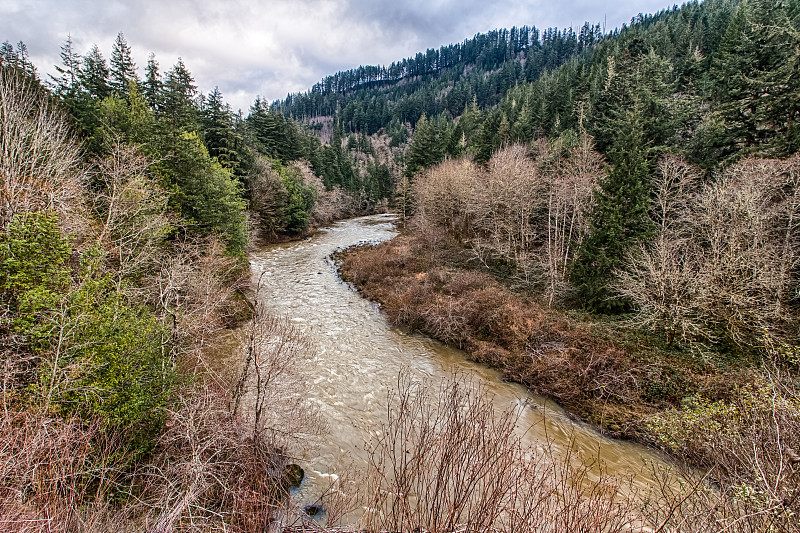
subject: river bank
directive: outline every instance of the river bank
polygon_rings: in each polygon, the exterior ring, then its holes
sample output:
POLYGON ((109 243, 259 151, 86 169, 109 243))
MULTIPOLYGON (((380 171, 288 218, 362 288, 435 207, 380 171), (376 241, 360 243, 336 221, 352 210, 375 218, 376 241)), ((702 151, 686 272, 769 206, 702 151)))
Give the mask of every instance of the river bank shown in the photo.
POLYGON ((637 333, 618 321, 601 320, 596 317, 549 308, 533 295, 512 289, 500 266, 493 271, 473 260, 468 250, 445 238, 432 240, 423 236, 406 233, 376 246, 355 247, 337 254, 342 276, 368 298, 380 303, 392 323, 408 326, 465 351, 475 361, 498 369, 506 379, 521 383, 535 393, 552 398, 570 412, 612 436, 628 438, 651 444, 655 442, 650 423, 653 416, 668 409, 679 407, 698 395, 713 400, 730 398, 736 389, 752 380, 754 373, 751 364, 714 357, 701 357, 695 352, 637 333))
POLYGON ((313 504, 330 486, 332 480, 348 471, 361 474, 369 468, 366 444, 385 432, 387 401, 397 389, 399 375, 406 371, 415 380, 439 383, 460 375, 485 387, 499 410, 522 408, 519 424, 527 445, 536 446, 546 442, 559 454, 576 452, 589 463, 602 456, 603 471, 624 478, 634 477, 642 488, 650 483, 648 465, 661 462, 661 457, 636 444, 607 438, 597 433, 593 427, 577 422, 552 401, 529 393, 523 386, 505 381, 497 371, 481 363, 471 362, 462 351, 405 328, 394 327, 379 308, 340 280, 329 256, 337 250, 357 244, 385 241, 397 235, 391 216, 375 215, 336 223, 304 241, 268 246, 250 255, 253 285, 258 287, 257 299, 269 310, 284 317, 308 338, 314 349, 314 355, 300 366, 304 394, 326 425, 314 446, 296 452, 308 477, 293 498, 302 506, 313 504))

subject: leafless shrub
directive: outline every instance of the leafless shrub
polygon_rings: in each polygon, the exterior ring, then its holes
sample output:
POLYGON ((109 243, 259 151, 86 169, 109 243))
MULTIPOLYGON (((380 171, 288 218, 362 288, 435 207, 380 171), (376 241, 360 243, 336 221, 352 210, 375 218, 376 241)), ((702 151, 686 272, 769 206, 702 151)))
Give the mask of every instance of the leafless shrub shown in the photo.
POLYGON ((167 428, 158 443, 156 458, 136 473, 142 484, 139 507, 147 531, 155 532, 224 530, 229 531, 264 531, 274 516, 284 491, 280 481, 287 459, 275 443, 255 435, 249 423, 231 412, 228 393, 212 381, 208 381, 180 393, 176 408, 169 413, 167 428))
POLYGON ((457 235, 465 235, 469 233, 471 222, 475 209, 475 195, 478 182, 478 167, 467 158, 448 160, 430 169, 416 179, 411 185, 415 208, 415 215, 418 226, 439 226, 457 235))
POLYGON ((361 526, 370 531, 471 531, 627 531, 632 524, 630 501, 616 496, 620 485, 614 480, 603 475, 599 481, 589 481, 587 467, 575 467, 571 459, 555 460, 521 447, 517 424, 519 412, 496 410, 485 390, 461 377, 443 383, 435 392, 401 374, 387 412, 388 420, 379 437, 371 446, 368 476, 361 485, 365 512, 361 526))
POLYGON ((316 191, 316 200, 312 209, 310 222, 314 226, 328 225, 337 220, 355 216, 361 213, 361 207, 357 198, 337 185, 328 191, 321 179, 313 173, 306 161, 295 163, 294 167, 302 177, 304 184, 313 187, 316 191))
POLYGON ((722 333, 743 347, 757 342, 764 328, 770 328, 782 335, 788 335, 798 319, 790 304, 800 259, 800 186, 799 157, 795 157, 786 161, 747 159, 727 169, 716 183, 700 187, 700 171, 673 156, 661 161, 654 216, 660 231, 655 243, 630 256, 627 266, 619 274, 616 290, 637 304, 639 325, 666 332, 668 338, 680 337, 689 340, 714 340, 722 333))
POLYGON ((74 531, 99 532, 115 529, 124 513, 115 509, 105 501, 110 491, 122 481, 120 448, 114 434, 106 430, 99 420, 87 421, 76 418, 58 419, 32 413, 6 410, 0 416, 0 441, 2 448, 0 461, 0 532, 70 532, 74 531))
POLYGON ((203 368, 207 370, 211 367, 202 360, 203 351, 240 312, 243 304, 236 292, 247 282, 242 278, 241 266, 236 259, 226 256, 224 244, 214 237, 198 240, 195 236, 192 242, 177 241, 170 253, 162 255, 160 267, 146 286, 149 299, 162 317, 170 332, 170 338, 164 341, 164 347, 171 347, 173 360, 184 365, 187 370, 203 368))
POLYGON ((94 208, 102 224, 97 241, 111 253, 111 257, 116 260, 116 270, 121 278, 143 273, 152 268, 161 252, 160 246, 172 223, 167 206, 168 195, 156 182, 150 172, 152 161, 142 154, 137 147, 122 143, 120 139, 115 139, 108 156, 95 162, 95 170, 91 186, 94 208))
POLYGON ((663 332, 670 343, 676 337, 686 340, 697 338, 706 328, 703 317, 696 307, 696 295, 703 289, 702 254, 693 245, 694 233, 693 207, 701 186, 702 175, 699 170, 676 156, 666 156, 659 161, 656 181, 653 219, 660 231, 655 243, 648 248, 644 246, 629 255, 626 269, 619 272, 615 288, 617 292, 637 305, 638 312, 635 322, 637 326, 663 332))
POLYGON ((746 345, 766 327, 782 329, 796 320, 788 305, 800 255, 800 155, 786 161, 747 159, 728 169, 719 181, 705 190, 697 204, 697 229, 702 236, 703 258, 707 290, 699 295, 699 304, 716 324, 721 325, 735 342, 746 345))
POLYGON ((0 229, 5 230, 15 214, 54 209, 69 232, 85 227, 85 218, 81 212, 81 184, 84 172, 81 166, 81 150, 68 126, 62 113, 44 89, 37 86, 35 81, 11 68, 0 68, 0 203, 0 229))
POLYGON ((414 227, 428 232, 438 227, 460 240, 467 240, 477 258, 487 265, 498 259, 510 262, 525 282, 542 285, 550 305, 566 287, 566 277, 574 252, 586 229, 585 213, 591 200, 596 181, 603 171, 603 158, 593 150, 591 137, 583 135, 576 147, 566 151, 557 143, 541 142, 532 152, 528 146, 515 145, 502 149, 494 155, 484 172, 468 160, 446 161, 416 177, 411 189, 416 209, 414 227))
POLYGON ((255 438, 268 440, 283 448, 290 448, 294 441, 309 436, 316 429, 316 420, 302 393, 304 387, 302 366, 312 358, 313 349, 308 338, 284 319, 274 315, 260 302, 256 306, 249 330, 246 356, 233 393, 232 410, 235 415, 241 413, 251 420, 255 438), (240 409, 245 404, 248 409, 240 409))

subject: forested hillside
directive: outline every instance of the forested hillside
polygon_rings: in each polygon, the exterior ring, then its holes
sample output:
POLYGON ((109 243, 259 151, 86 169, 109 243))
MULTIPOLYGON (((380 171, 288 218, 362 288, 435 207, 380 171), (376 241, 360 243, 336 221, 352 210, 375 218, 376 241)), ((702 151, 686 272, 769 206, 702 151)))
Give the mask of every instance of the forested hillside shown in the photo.
MULTIPOLYGON (((554 516, 564 518, 564 531, 798 531, 800 507, 800 377, 800 0, 705 0, 634 18, 628 26, 605 33, 593 22, 576 29, 502 28, 380 67, 361 67, 325 77, 308 91, 271 103, 258 96, 246 113, 233 111, 217 88, 202 94, 183 59, 164 69, 154 55, 138 67, 122 32, 106 57, 97 45, 79 52, 67 37, 54 75, 41 77, 24 43, 0 46, 0 353, 3 409, 0 418, 0 530, 21 524, 20 531, 263 531, 285 512, 297 444, 319 423, 308 407, 297 366, 314 351, 300 330, 250 302, 247 251, 260 244, 300 238, 337 219, 394 208, 405 232, 389 243, 345 252, 340 258, 343 276, 379 302, 392 322, 426 332, 570 410, 603 431, 658 446, 692 469, 677 483, 655 472, 657 491, 646 501, 622 497, 621 482, 592 481, 589 466, 536 463, 510 439, 513 418, 499 419, 479 391, 440 390, 441 413, 405 404, 432 418, 391 411, 387 428, 435 444, 420 452, 380 434, 367 503, 355 496, 341 506, 374 510, 375 530, 467 531, 454 517, 465 516, 487 531, 552 529, 554 516), (451 453, 474 445, 485 455, 464 485, 481 484, 496 500, 457 490, 423 510, 401 482, 406 473, 428 491, 431 471, 458 477, 465 463, 451 453), (213 355, 233 327, 242 327, 244 356, 234 364, 213 355), (486 514, 471 517, 464 506, 480 499, 486 514)), ((347 499, 337 488, 325 496, 347 499)))
MULTIPOLYGON (((408 220, 405 234, 388 243, 348 252, 342 258, 344 276, 381 304, 393 321, 425 332, 468 353, 612 433, 651 442, 707 473, 720 500, 676 504, 661 525, 683 531, 798 531, 796 467, 800 458, 787 438, 800 432, 798 357, 800 341, 800 141, 797 125, 800 96, 800 1, 706 0, 639 17, 527 82, 514 84, 494 102, 473 100, 458 117, 434 106, 416 122, 404 154, 404 184, 397 204, 408 220), (743 493, 760 495, 744 505, 743 493), (676 514, 686 522, 669 526, 676 514)), ((448 93, 440 87, 427 101, 443 104, 448 93)), ((365 88, 349 92, 356 103, 365 88)))

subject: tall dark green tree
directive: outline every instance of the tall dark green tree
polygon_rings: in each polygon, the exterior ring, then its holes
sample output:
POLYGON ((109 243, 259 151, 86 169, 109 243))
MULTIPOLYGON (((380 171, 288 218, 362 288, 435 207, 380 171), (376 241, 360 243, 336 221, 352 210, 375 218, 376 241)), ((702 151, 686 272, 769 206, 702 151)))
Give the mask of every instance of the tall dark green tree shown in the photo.
POLYGON ((143 83, 143 89, 144 95, 150 106, 154 110, 158 110, 161 102, 163 83, 159 70, 159 65, 155 57, 155 53, 150 53, 145 72, 145 79, 143 83))
POLYGON ((130 82, 140 83, 136 71, 136 66, 132 58, 131 49, 126 40, 122 32, 119 32, 116 38, 112 49, 112 53, 110 61, 110 89, 120 95, 126 95, 130 82))
POLYGON ((191 74, 180 57, 177 62, 167 74, 162 89, 160 101, 159 117, 163 120, 175 131, 196 131, 200 129, 200 122, 199 111, 196 104, 197 88, 191 74))
POLYGON ((62 62, 60 66, 56 64, 55 69, 59 76, 50 76, 55 85, 55 93, 64 100, 72 101, 78 89, 78 83, 81 67, 81 58, 79 54, 75 52, 73 42, 69 34, 61 47, 61 51, 60 55, 62 62))
POLYGON ((434 122, 429 120, 424 113, 417 122, 413 135, 406 154, 406 175, 410 177, 417 173, 418 171, 441 161, 444 155, 444 147, 441 143, 434 122))
POLYGON ((636 101, 633 107, 627 110, 625 120, 620 123, 621 128, 608 155, 610 166, 608 173, 600 182, 595 194, 594 206, 590 215, 590 227, 571 270, 571 280, 577 288, 578 298, 588 308, 602 312, 618 312, 625 309, 627 303, 617 299, 609 287, 615 275, 615 270, 621 267, 627 253, 635 250, 639 244, 645 242, 654 234, 655 228, 649 216, 650 200, 650 174, 647 143, 644 124, 647 119, 636 101))
POLYGON ((796 0, 746 0, 739 5, 726 31, 712 65, 713 93, 714 109, 721 124, 715 131, 716 135, 715 143, 719 158, 726 159, 741 153, 758 152, 773 156, 786 156, 800 150, 800 69, 800 3, 796 0))
POLYGON ((90 98, 101 100, 110 95, 111 91, 108 80, 109 76, 109 70, 105 59, 99 49, 98 45, 93 45, 89 52, 84 58, 82 67, 79 76, 82 88, 90 98))
POLYGON ((223 166, 235 174, 239 165, 236 149, 237 143, 237 135, 233 128, 233 114, 229 105, 225 104, 218 86, 204 99, 201 109, 201 113, 205 144, 211 156, 216 158, 223 166))

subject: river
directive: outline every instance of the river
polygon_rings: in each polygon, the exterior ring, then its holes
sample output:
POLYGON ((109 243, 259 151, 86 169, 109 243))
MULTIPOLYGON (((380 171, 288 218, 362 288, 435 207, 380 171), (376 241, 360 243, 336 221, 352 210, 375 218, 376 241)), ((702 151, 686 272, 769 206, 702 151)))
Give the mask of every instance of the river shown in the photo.
POLYGON ((610 474, 634 475, 637 484, 647 485, 648 463, 663 461, 652 451, 636 443, 608 439, 589 426, 573 419, 551 401, 531 394, 522 386, 503 381, 497 372, 467 360, 464 353, 424 336, 390 325, 378 305, 363 298, 339 278, 330 256, 335 250, 359 243, 387 240, 396 234, 390 215, 377 215, 339 222, 303 241, 266 247, 252 254, 250 259, 254 282, 262 280, 258 298, 276 313, 287 318, 310 337, 316 349, 314 362, 306 366, 307 398, 317 406, 326 426, 317 446, 306 454, 300 464, 306 472, 306 479, 293 497, 301 504, 313 502, 343 467, 351 465, 357 469, 365 464, 365 441, 379 429, 386 416, 387 394, 403 368, 416 377, 436 380, 447 379, 455 373, 463 373, 485 384, 499 408, 517 407, 522 409, 520 424, 525 430, 525 439, 534 447, 547 436, 557 450, 572 446, 587 458, 600 458, 610 474))

